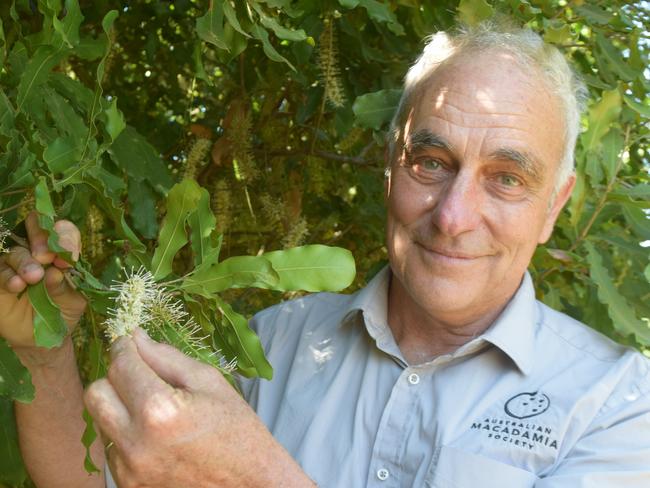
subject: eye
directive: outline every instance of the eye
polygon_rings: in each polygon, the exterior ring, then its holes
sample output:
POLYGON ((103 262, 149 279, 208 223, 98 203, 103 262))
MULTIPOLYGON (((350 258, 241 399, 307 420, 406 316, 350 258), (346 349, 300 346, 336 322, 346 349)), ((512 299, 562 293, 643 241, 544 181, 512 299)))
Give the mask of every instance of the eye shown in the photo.
POLYGON ((442 162, 438 158, 425 157, 421 157, 414 160, 411 166, 412 170, 417 174, 426 175, 437 172, 444 167, 442 162))
POLYGON ((522 181, 518 178, 512 175, 506 174, 499 176, 499 183, 507 187, 512 188, 517 188, 523 185, 522 181))

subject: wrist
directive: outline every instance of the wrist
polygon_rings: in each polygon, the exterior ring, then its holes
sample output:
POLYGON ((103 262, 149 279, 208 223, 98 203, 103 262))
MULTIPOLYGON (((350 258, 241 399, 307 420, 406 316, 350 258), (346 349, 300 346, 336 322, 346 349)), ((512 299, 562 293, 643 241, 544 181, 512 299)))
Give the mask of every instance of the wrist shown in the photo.
POLYGON ((13 350, 23 365, 29 369, 33 373, 33 369, 57 369, 63 364, 69 362, 71 358, 74 358, 74 349, 70 336, 66 336, 60 346, 51 348, 47 348, 35 346, 12 346, 13 350))

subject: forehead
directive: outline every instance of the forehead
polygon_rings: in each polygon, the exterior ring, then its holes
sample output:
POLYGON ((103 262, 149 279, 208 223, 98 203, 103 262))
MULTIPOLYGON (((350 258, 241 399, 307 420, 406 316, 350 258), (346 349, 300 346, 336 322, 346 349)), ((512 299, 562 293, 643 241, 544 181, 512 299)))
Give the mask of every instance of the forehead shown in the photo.
POLYGON ((412 108, 405 126, 406 142, 409 135, 424 130, 432 132, 448 139, 452 146, 463 146, 480 140, 480 148, 493 151, 501 146, 534 153, 536 157, 547 164, 558 162, 562 155, 564 143, 564 120, 559 98, 551 92, 534 68, 523 67, 509 53, 495 52, 485 52, 474 56, 465 55, 439 68, 435 74, 413 93, 412 108))

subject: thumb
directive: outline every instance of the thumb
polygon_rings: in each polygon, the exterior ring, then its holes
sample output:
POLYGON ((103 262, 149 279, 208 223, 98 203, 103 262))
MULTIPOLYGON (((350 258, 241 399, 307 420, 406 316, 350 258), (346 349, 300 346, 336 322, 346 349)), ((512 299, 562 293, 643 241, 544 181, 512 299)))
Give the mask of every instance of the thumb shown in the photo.
POLYGON ((208 366, 187 356, 173 346, 157 342, 150 338, 144 330, 138 327, 134 330, 133 338, 137 346, 139 354, 152 370, 157 373, 159 377, 174 387, 192 390, 201 390, 209 388, 213 388, 221 375, 208 366))

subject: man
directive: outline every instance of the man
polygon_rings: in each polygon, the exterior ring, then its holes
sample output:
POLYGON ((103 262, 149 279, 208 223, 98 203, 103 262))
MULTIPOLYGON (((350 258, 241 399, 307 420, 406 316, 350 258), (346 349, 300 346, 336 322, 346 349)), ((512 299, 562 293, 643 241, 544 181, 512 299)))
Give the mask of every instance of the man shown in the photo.
MULTIPOLYGON (((580 87, 560 54, 528 31, 501 32, 484 28, 455 37, 436 34, 406 78, 404 95, 394 121, 387 176, 387 243, 391 265, 353 296, 320 294, 281 304, 258 314, 253 321, 276 372, 273 381, 244 380, 241 389, 259 417, 210 369, 148 339, 141 331, 115 344, 109 377, 92 385, 85 394, 86 404, 106 439, 109 466, 120 487, 233 486, 329 486, 536 487, 540 488, 650 486, 650 387, 648 360, 536 301, 527 268, 536 245, 547 240, 573 186, 573 148, 578 131, 580 87)), ((34 375, 38 397, 33 404, 16 406, 22 446, 32 475, 40 486, 102 486, 102 480, 81 474, 81 390, 69 342, 58 351, 36 351, 31 345, 29 304, 13 295, 44 276, 72 326, 83 310, 79 297, 65 287, 57 258, 45 249, 45 237, 31 216, 28 225, 33 255, 18 250, 3 259, 1 308, 12 312, 0 322, 0 333, 10 340, 34 375), (52 418, 51 412, 66 412, 66 418, 52 418)), ((63 245, 78 252, 78 234, 66 222, 58 224, 63 245)))

